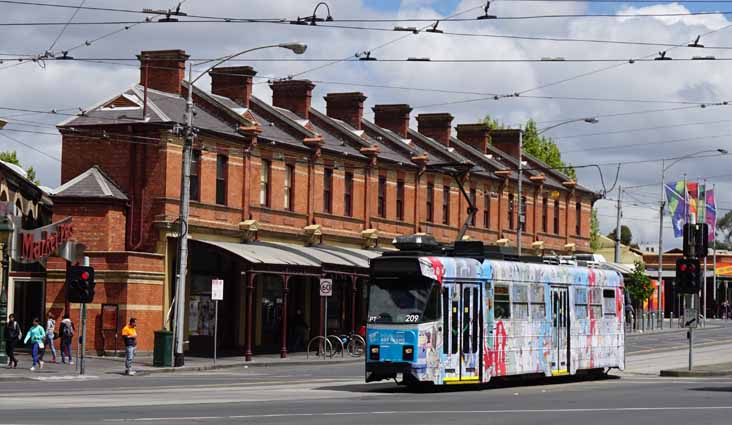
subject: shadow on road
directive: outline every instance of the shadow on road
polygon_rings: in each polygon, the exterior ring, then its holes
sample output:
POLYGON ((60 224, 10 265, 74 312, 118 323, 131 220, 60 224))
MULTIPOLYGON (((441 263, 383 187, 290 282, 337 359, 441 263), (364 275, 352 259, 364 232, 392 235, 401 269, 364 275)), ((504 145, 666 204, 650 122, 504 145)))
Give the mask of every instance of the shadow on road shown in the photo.
POLYGON ((729 386, 725 387, 709 387, 691 388, 688 390, 694 391, 715 392, 732 392, 732 386, 729 386))
POLYGON ((519 377, 493 378, 490 383, 482 384, 448 385, 437 386, 429 384, 413 385, 401 385, 386 382, 375 384, 337 385, 319 387, 315 389, 360 393, 382 393, 386 394, 401 393, 448 393, 466 391, 480 391, 504 388, 516 388, 558 384, 597 381, 618 380, 620 376, 610 375, 595 376, 591 375, 576 375, 572 376, 552 377, 537 376, 533 377, 519 377))

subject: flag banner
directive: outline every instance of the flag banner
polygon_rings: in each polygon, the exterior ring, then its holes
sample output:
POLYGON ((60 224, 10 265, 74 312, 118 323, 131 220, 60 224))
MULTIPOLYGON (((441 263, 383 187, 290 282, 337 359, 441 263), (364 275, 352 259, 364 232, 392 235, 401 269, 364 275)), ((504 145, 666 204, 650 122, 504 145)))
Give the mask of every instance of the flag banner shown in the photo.
POLYGON ((687 197, 685 196, 684 183, 683 181, 677 181, 675 182, 671 182, 665 185, 665 191, 667 200, 668 210, 670 215, 675 237, 678 238, 683 236, 683 226, 685 222, 686 202, 687 197))
POLYGON ((708 225, 709 229, 709 234, 708 241, 714 241, 715 237, 716 229, 717 213, 715 196, 714 189, 710 189, 706 191, 706 217, 705 221, 708 225))
MULTIPOLYGON (((688 209, 688 213, 689 217, 698 217, 699 207, 698 196, 699 192, 699 186, 697 182, 687 182, 687 191, 688 209)), ((695 221, 698 223, 699 221, 695 221)))

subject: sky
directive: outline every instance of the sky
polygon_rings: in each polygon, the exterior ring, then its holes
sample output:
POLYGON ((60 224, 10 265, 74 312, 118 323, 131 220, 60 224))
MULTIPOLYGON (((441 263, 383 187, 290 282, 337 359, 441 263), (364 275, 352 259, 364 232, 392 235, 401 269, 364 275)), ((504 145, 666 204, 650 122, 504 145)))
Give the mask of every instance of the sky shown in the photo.
MULTIPOLYGON (((0 133, 0 150, 16 150, 24 166, 34 166, 43 185, 53 187, 59 185, 61 140, 54 126, 67 118, 61 115, 30 113, 12 109, 76 113, 118 93, 137 82, 139 70, 134 56, 143 50, 184 49, 194 58, 218 57, 255 46, 292 41, 308 43, 306 55, 294 57, 285 50, 265 50, 243 57, 237 65, 252 65, 259 73, 254 95, 271 100, 267 79, 295 75, 315 81, 314 107, 324 109, 323 95, 333 91, 363 91, 367 96, 367 118, 374 103, 409 103, 417 113, 449 112, 455 116, 453 124, 478 122, 488 115, 509 126, 534 119, 541 130, 572 119, 580 119, 548 130, 545 134, 554 138, 567 162, 576 166, 580 183, 599 192, 610 189, 618 176, 614 191, 596 203, 603 233, 614 228, 617 186, 623 187, 623 224, 629 225, 637 242, 652 242, 658 238, 661 167, 700 151, 723 148, 732 150, 732 105, 717 105, 732 98, 731 61, 682 61, 677 59, 714 55, 718 58, 732 58, 732 24, 727 13, 692 16, 474 20, 483 13, 483 0, 331 0, 327 2, 335 19, 416 19, 439 20, 456 13, 470 20, 439 22, 440 30, 474 36, 386 31, 258 23, 154 23, 69 26, 59 37, 62 26, 0 26, 0 118, 10 122, 0 133), (547 57, 614 60, 609 62, 518 62, 490 63, 386 62, 382 59, 404 59, 412 56, 436 59, 539 59, 547 57), (704 49, 697 48, 481 37, 476 34, 624 41, 686 45, 700 35, 704 49), (70 56, 102 61, 54 61, 18 63, 14 57, 71 49, 70 56), (324 63, 298 60, 348 58, 366 50, 383 61, 324 63), (628 63, 630 58, 655 57, 665 48, 674 60, 628 63), (275 58, 298 59, 294 61, 255 61, 275 58), (582 121, 596 116, 596 125, 582 121), (392 86, 386 89, 362 85, 392 86)), ((595 13, 634 14, 732 11, 732 3, 626 3, 493 1, 489 12, 500 17, 595 13)), ((311 14, 317 2, 300 0, 186 0, 181 9, 191 14, 221 17, 293 19, 311 14)), ((719 209, 732 208, 732 156, 702 154, 703 158, 682 159, 666 170, 666 180, 706 178, 717 186, 719 209)), ((67 22, 76 10, 0 3, 0 23, 67 22)), ((132 9, 175 7, 173 0, 86 0, 84 6, 132 9)), ((143 14, 80 10, 73 22, 110 21, 141 21, 143 14)), ((423 26, 430 22, 335 22, 331 25, 392 29, 395 25, 423 26)), ((666 217, 664 237, 666 247, 678 246, 666 217)), ((55 4, 79 5, 82 0, 53 0, 55 4)), ((206 76, 196 84, 209 90, 210 82, 206 76)), ((322 6, 317 15, 326 16, 322 6)))

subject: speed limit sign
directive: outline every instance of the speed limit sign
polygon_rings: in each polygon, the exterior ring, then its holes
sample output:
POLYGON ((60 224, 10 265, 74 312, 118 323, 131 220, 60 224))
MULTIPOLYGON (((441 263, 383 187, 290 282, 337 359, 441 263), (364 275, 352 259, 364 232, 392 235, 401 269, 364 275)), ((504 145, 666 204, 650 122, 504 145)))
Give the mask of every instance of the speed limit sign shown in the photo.
POLYGON ((333 282, 332 284, 332 279, 320 279, 320 296, 327 297, 328 297, 332 296, 332 292, 333 288, 332 289, 333 282))

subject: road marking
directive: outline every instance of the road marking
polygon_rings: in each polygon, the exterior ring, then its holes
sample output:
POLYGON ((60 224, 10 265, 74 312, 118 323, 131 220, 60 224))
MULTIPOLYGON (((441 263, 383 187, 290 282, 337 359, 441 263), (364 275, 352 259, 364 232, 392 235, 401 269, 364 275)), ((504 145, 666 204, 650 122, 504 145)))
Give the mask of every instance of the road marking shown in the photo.
POLYGON ((219 416, 179 417, 158 417, 138 418, 104 419, 104 422, 147 422, 170 421, 205 420, 238 419, 255 419, 278 418, 307 417, 348 416, 381 415, 430 415, 439 414, 444 415, 467 414, 517 414, 576 413, 609 412, 632 412, 655 411, 693 411, 716 410, 732 410, 732 406, 670 406, 668 407, 627 407, 605 408, 577 408, 555 409, 510 409, 488 410, 449 410, 441 411, 437 410, 427 411, 423 410, 405 411, 380 411, 358 412, 333 412, 311 413, 286 413, 243 415, 219 416))

